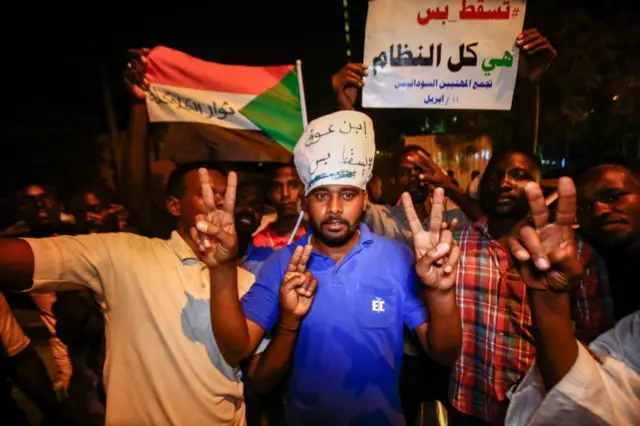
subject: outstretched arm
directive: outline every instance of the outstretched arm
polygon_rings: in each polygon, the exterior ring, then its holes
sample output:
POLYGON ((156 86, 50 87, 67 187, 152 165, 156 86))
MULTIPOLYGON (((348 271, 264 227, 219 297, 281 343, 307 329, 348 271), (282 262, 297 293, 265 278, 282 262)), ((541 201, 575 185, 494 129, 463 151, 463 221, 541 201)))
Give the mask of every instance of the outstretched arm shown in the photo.
POLYGON ((410 195, 406 192, 402 196, 403 206, 413 234, 416 260, 415 270, 421 284, 418 291, 428 310, 429 322, 416 327, 415 331, 423 347, 432 358, 445 365, 452 365, 459 355, 462 344, 462 330, 460 313, 456 303, 455 286, 460 249, 454 242, 452 232, 443 224, 444 210, 444 192, 442 188, 437 188, 434 193, 428 231, 424 230, 414 208, 410 195))

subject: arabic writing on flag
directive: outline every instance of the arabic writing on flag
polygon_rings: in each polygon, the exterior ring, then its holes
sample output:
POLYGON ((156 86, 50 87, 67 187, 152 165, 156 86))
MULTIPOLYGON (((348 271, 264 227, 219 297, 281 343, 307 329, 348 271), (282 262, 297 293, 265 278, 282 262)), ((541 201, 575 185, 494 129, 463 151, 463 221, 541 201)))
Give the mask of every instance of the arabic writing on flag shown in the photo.
MULTIPOLYGON (((295 65, 265 66, 246 66, 221 64, 202 60, 163 46, 158 46, 150 51, 145 76, 149 83, 147 95, 147 106, 151 122, 196 123, 210 125, 236 132, 261 132, 291 153, 303 130, 304 122, 298 76, 295 65)), ((253 135, 247 133, 247 138, 252 139, 253 135)))
POLYGON ((369 66, 369 73, 363 89, 363 107, 392 108, 430 108, 508 110, 511 106, 517 71, 519 52, 515 44, 516 37, 522 30, 527 0, 372 0, 369 4, 366 28, 364 60, 369 66))

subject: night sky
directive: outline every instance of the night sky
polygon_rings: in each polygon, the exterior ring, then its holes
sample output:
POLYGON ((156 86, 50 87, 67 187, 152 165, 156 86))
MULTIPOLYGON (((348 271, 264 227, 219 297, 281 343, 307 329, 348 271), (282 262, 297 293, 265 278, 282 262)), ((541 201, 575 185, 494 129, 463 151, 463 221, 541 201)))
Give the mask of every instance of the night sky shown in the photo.
MULTIPOLYGON (((316 2, 305 1, 253 2, 201 2, 185 7, 182 2, 165 3, 151 1, 133 9, 104 2, 90 8, 63 7, 52 3, 43 7, 32 4, 12 4, 19 12, 4 11, 0 32, 3 42, 3 102, 0 110, 2 151, 0 159, 0 192, 26 179, 50 176, 65 163, 81 164, 90 153, 90 135, 107 131, 101 83, 103 65, 114 101, 120 129, 125 129, 129 103, 121 77, 126 65, 128 48, 164 45, 206 60, 234 64, 260 65, 294 63, 297 58, 302 60, 309 119, 336 110, 336 103, 330 85, 330 76, 347 62, 342 0, 323 0, 316 2)), ((398 140, 400 133, 417 133, 427 114, 424 110, 367 110, 376 123, 377 145, 383 148, 398 140)), ((352 60, 361 60, 366 16, 366 0, 349 0, 352 60)), ((532 1, 527 20, 544 29, 544 16, 535 16, 535 3, 559 4, 555 1, 532 1)), ((563 0, 564 9, 591 2, 563 0)), ((628 4, 623 0, 614 4, 628 4)))
POLYGON ((11 39, 4 56, 12 62, 9 72, 15 106, 29 108, 32 101, 45 103, 65 109, 104 115, 101 92, 100 62, 105 64, 118 109, 126 114, 126 97, 120 77, 126 63, 126 52, 128 48, 164 45, 204 59, 223 63, 257 65, 294 63, 299 57, 302 61, 310 115, 321 114, 335 106, 330 88, 330 77, 346 60, 342 1, 326 1, 322 9, 303 7, 307 2, 296 2, 294 6, 272 6, 272 2, 256 2, 259 6, 251 6, 249 2, 229 2, 220 7, 220 2, 210 2, 216 6, 179 7, 174 1, 171 8, 161 8, 159 2, 145 12, 137 12, 115 14, 113 8, 107 13, 79 13, 78 18, 56 9, 50 19, 35 18, 29 31, 16 36, 5 26, 2 31, 5 39, 11 39), (24 93, 22 102, 14 97, 19 92, 24 93))
MULTIPOLYGON (((126 49, 164 45, 203 59, 222 63, 254 65, 292 64, 301 58, 309 119, 335 110, 337 106, 330 84, 330 77, 347 61, 342 0, 322 1, 322 9, 305 2, 257 2, 212 2, 186 7, 177 2, 166 3, 172 6, 160 7, 161 2, 150 3, 144 12, 140 6, 135 10, 103 3, 104 9, 39 8, 36 16, 24 8, 12 18, 7 14, 0 32, 3 40, 4 97, 1 116, 3 152, 0 162, 1 191, 28 180, 33 180, 55 174, 51 162, 79 163, 84 161, 82 155, 91 155, 81 141, 66 140, 88 138, 91 133, 106 132, 107 126, 102 90, 102 67, 104 67, 114 101, 120 129, 126 129, 129 103, 122 79, 127 60, 126 49)), ((361 31, 353 52, 361 52, 366 14, 366 1, 352 2, 353 18, 352 31, 361 31)))

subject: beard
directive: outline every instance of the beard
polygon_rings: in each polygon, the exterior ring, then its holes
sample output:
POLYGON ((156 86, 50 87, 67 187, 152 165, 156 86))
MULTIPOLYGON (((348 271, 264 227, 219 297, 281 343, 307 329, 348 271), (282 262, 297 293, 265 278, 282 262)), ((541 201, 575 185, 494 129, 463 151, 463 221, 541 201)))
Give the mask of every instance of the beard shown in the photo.
POLYGON ((346 245, 351 240, 358 230, 358 223, 352 224, 341 218, 337 218, 328 218, 320 222, 317 221, 312 218, 309 222, 314 237, 328 247, 340 247, 346 245), (338 223, 343 226, 343 230, 336 232, 331 231, 326 227, 332 223, 338 223))

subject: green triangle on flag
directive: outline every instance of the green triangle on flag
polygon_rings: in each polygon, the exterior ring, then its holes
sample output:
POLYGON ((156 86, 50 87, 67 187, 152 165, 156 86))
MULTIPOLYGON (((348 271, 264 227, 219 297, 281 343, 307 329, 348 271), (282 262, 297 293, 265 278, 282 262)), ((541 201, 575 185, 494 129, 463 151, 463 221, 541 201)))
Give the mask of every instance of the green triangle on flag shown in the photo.
POLYGON ((252 121, 255 125, 289 151, 292 152, 304 129, 300 92, 296 70, 294 68, 277 84, 256 97, 247 104, 239 111, 243 116, 252 121))

